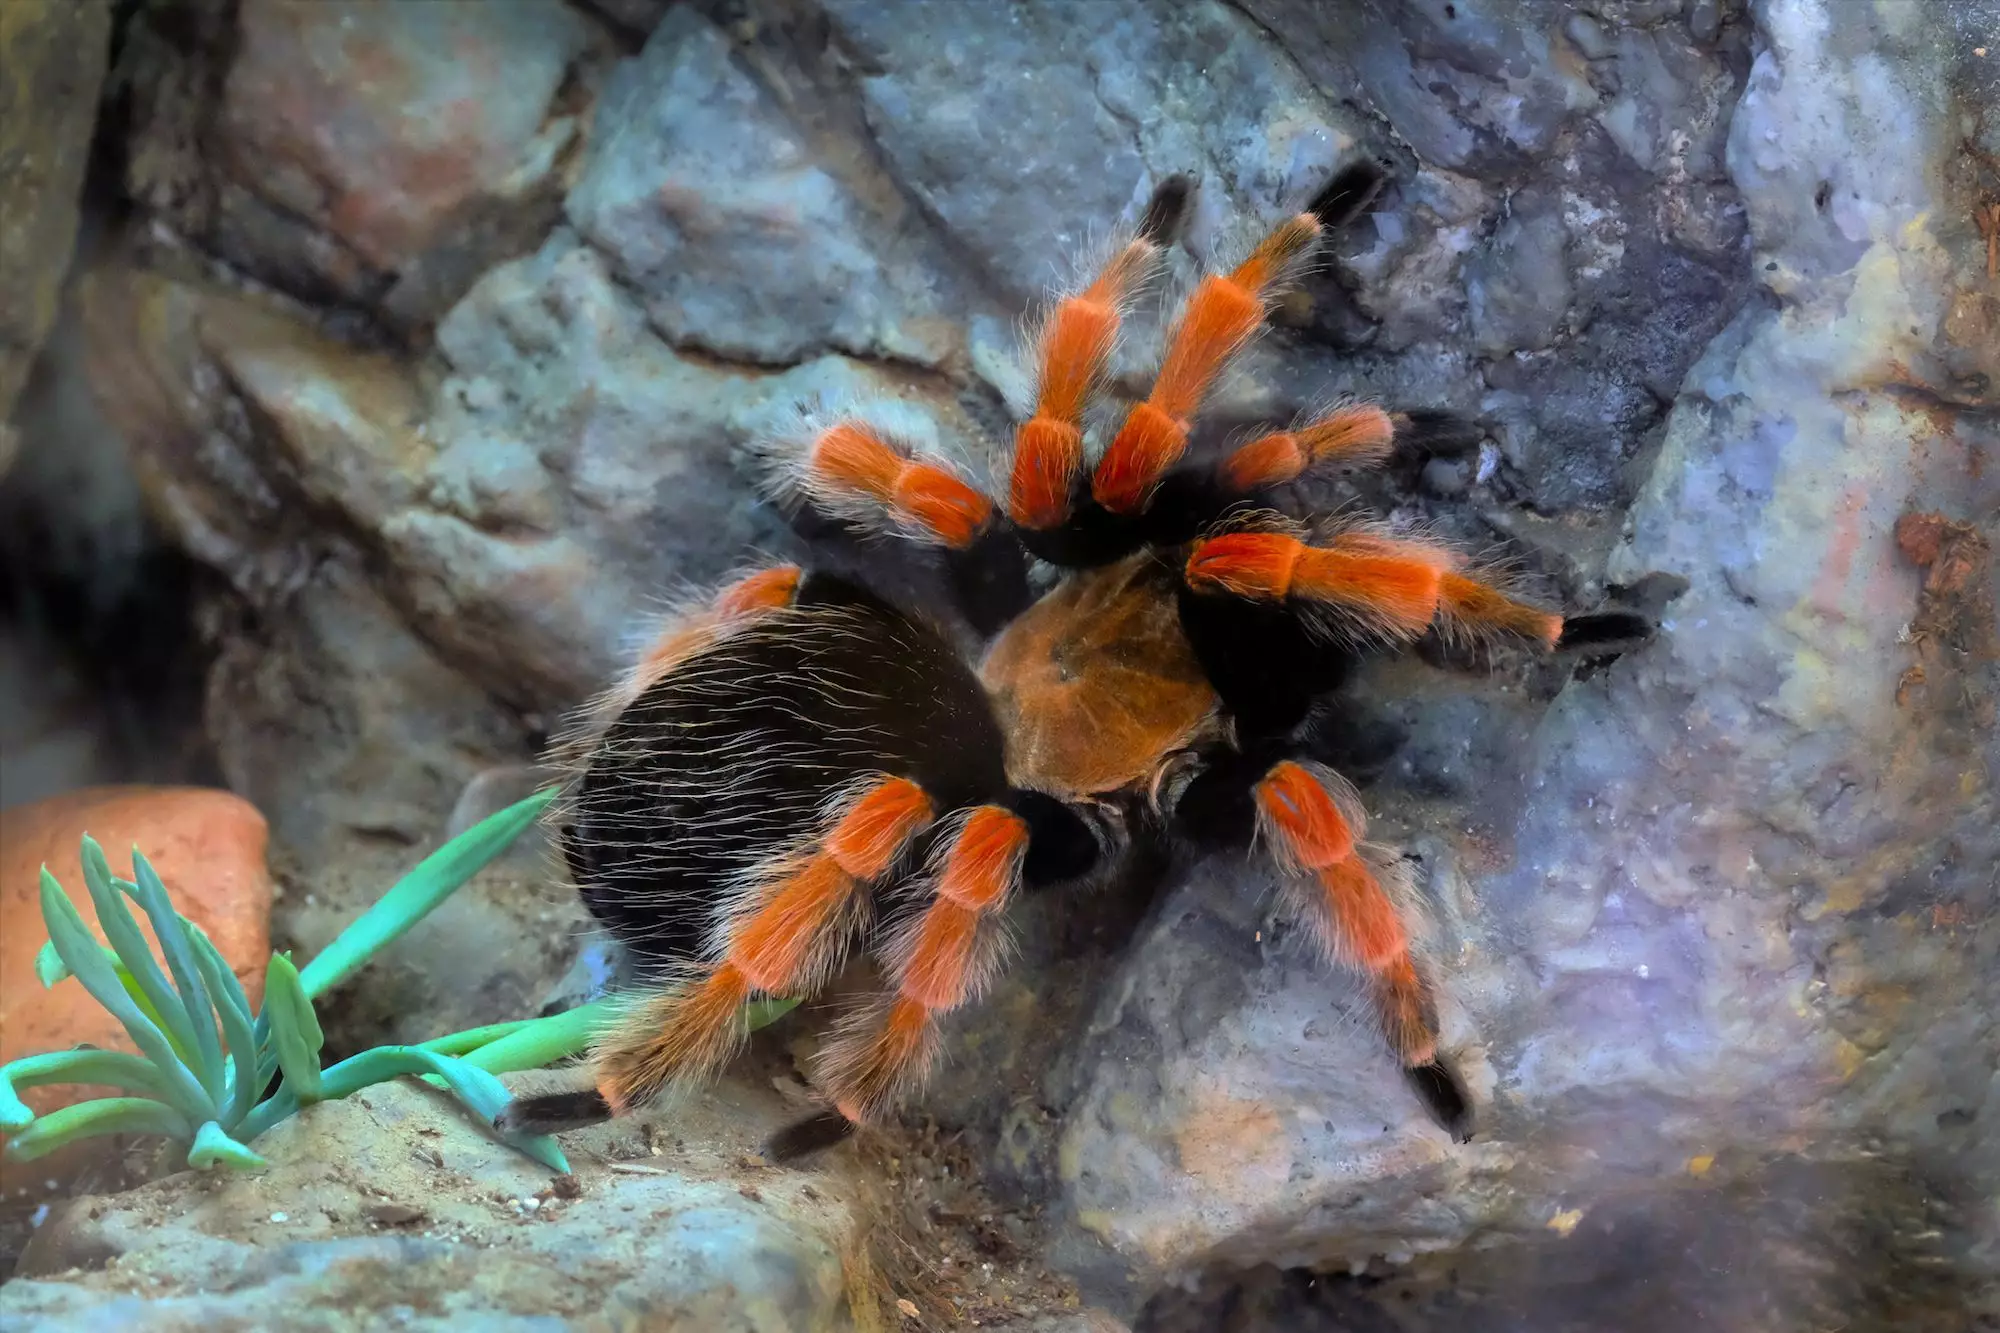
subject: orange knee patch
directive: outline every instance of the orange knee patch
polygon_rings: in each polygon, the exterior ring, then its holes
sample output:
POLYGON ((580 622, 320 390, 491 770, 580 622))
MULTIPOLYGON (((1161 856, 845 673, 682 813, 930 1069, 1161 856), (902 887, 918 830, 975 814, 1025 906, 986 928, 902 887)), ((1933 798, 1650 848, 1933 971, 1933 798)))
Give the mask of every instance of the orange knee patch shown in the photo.
POLYGON ((1199 590, 1220 592, 1258 600, 1280 600, 1290 593, 1296 567, 1305 548, 1297 539, 1282 533, 1241 532, 1221 535, 1196 543, 1184 570, 1188 583, 1199 590))
POLYGON ((874 879, 887 871, 910 839, 933 818, 931 801, 921 787, 907 779, 891 778, 876 785, 855 801, 828 836, 825 844, 828 857, 856 879, 874 879))
POLYGON ((993 911, 1015 882, 1030 833, 1024 820, 1006 809, 990 806, 974 809, 952 845, 936 890, 938 897, 977 912, 993 911))
POLYGON ((824 431, 812 446, 808 466, 814 478, 820 484, 861 493, 883 502, 892 500, 897 479, 906 461, 902 454, 865 427, 853 422, 841 422, 824 431))
POLYGON ((952 547, 968 546, 991 516, 992 504, 984 495, 959 478, 940 468, 912 461, 904 466, 893 484, 890 504, 909 520, 952 547))
POLYGON ((715 599, 715 610, 726 617, 737 617, 759 611, 789 606, 796 594, 802 574, 797 565, 781 565, 745 576, 722 590, 715 599))
POLYGON ((807 469, 810 487, 826 493, 871 499, 888 509, 896 519, 954 547, 967 545, 990 518, 992 504, 983 494, 946 469, 914 460, 859 422, 843 421, 822 432, 809 451, 807 469))
POLYGON ((1142 509, 1156 483, 1179 459, 1187 447, 1187 427, 1150 402, 1134 406, 1092 476, 1092 497, 1106 509, 1116 513, 1132 513, 1142 509))
POLYGON ((1284 484, 1294 480, 1305 471, 1310 459, 1300 440, 1290 433, 1273 433, 1239 447, 1224 461, 1221 471, 1223 483, 1231 490, 1240 493, 1284 484))
POLYGON ((1293 865, 1302 870, 1317 870, 1349 859, 1355 851, 1354 833, 1331 793, 1308 770, 1295 762, 1278 762, 1255 787, 1255 799, 1267 825, 1283 843, 1282 854, 1293 865))
POLYGON ((1069 516, 1072 491, 1083 461, 1084 451, 1081 429, 1068 422, 1040 415, 1024 424, 1017 433, 1009 497, 1009 512, 1014 521, 1031 530, 1044 530, 1058 526, 1069 516))

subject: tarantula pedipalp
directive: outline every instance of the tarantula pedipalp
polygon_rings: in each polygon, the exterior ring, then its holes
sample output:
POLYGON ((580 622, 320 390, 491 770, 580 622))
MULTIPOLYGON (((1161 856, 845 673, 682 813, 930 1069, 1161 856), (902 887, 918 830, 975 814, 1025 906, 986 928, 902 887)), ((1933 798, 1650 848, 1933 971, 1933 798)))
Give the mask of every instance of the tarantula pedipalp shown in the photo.
POLYGON ((1101 449, 1090 448, 1124 314, 1177 235, 1189 192, 1185 179, 1168 180, 1090 282, 1054 301, 1032 340, 1035 403, 1016 433, 1002 502, 865 410, 815 421, 770 447, 776 494, 840 523, 942 549, 964 588, 1001 589, 1008 613, 975 665, 937 627, 850 579, 782 564, 749 572, 666 627, 625 678, 584 711, 561 751, 572 776, 551 820, 587 907, 657 972, 594 1045, 584 1090, 521 1098, 503 1113, 508 1128, 560 1131, 624 1112, 716 1072, 740 1046, 747 999, 814 995, 864 942, 887 978, 878 996, 844 1016, 811 1072, 828 1108, 778 1134, 769 1149, 780 1160, 812 1151, 885 1114, 934 1061, 939 1016, 974 999, 999 960, 1002 913, 1019 889, 1084 882, 1122 860, 1139 837, 1178 837, 1203 848, 1269 848, 1291 902, 1327 955, 1367 975, 1387 1040, 1435 1117, 1461 1138, 1470 1132, 1471 1102, 1439 1047, 1433 984, 1409 922, 1419 906, 1390 854, 1367 843, 1361 802, 1317 746, 1311 724, 1363 653, 1405 647, 1425 634, 1506 636, 1546 650, 1642 636, 1649 627, 1622 612, 1567 619, 1516 598, 1450 548, 1369 522, 1286 518, 1272 492, 1314 470, 1383 463, 1405 439, 1448 427, 1448 418, 1348 401, 1205 462, 1189 460, 1189 435, 1218 377, 1263 327, 1273 304, 1331 230, 1373 200, 1382 177, 1363 163, 1265 235, 1233 270, 1205 275, 1181 305, 1147 397, 1124 412, 1101 449), (1024 578, 1030 556, 1060 575, 1037 599, 1024 578))

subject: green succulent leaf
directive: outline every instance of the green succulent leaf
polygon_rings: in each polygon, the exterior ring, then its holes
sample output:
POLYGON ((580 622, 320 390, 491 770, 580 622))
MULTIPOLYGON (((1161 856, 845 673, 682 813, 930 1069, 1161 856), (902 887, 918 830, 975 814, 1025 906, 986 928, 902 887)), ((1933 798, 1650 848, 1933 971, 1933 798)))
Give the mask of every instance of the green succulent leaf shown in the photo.
POLYGON ((300 982, 300 975, 287 954, 273 954, 267 971, 264 1014, 269 1017, 269 1037, 287 1087, 302 1106, 331 1095, 323 1092, 319 1052, 323 1046, 323 1037, 313 1007, 300 982))
POLYGON ((35 957, 34 966, 38 980, 45 989, 51 988, 71 975, 51 941, 43 944, 35 957))
POLYGON ((264 1085, 259 1075, 254 1027, 246 994, 218 950, 199 929, 191 928, 196 966, 200 969, 210 993, 222 999, 217 1008, 231 1063, 221 1124, 233 1129, 252 1109, 264 1085))
POLYGON ((204 1171, 219 1165, 240 1169, 260 1168, 269 1165, 264 1158, 228 1135, 216 1121, 208 1121, 197 1131, 187 1159, 190 1166, 204 1171))
POLYGON ((106 1098, 87 1101, 59 1109, 36 1119, 31 1125, 8 1139, 4 1154, 13 1161, 34 1160, 78 1140, 94 1136, 129 1133, 158 1134, 185 1140, 194 1136, 194 1126, 187 1117, 170 1104, 147 1098, 106 1098))
MULTIPOLYGON (((182 917, 194 950, 195 955, 219 1015, 225 1015, 233 1009, 249 1023, 254 1017, 248 996, 227 960, 197 923, 182 917), (213 967, 201 965, 203 958, 212 963, 213 967)), ((228 1036, 226 1023, 223 1035, 228 1036)))
POLYGON ((519 1028, 458 1057, 466 1064, 494 1074, 542 1068, 557 1061, 583 1052, 602 1023, 610 1016, 613 1001, 606 999, 523 1023, 519 1028))
MULTIPOLYGON (((405 1075, 434 1075, 490 1127, 498 1112, 511 1100, 511 1094, 495 1075, 462 1061, 414 1046, 383 1046, 363 1052, 324 1070, 320 1083, 323 1100, 341 1099, 361 1089, 405 1075)), ((237 1132, 243 1141, 252 1141, 267 1129, 296 1113, 301 1105, 288 1088, 281 1088, 275 1096, 256 1107, 237 1132)), ((506 1137, 503 1141, 556 1171, 566 1173, 570 1170, 558 1144, 547 1135, 506 1137)))
POLYGON ((176 1091, 171 1101, 185 1112, 184 1118, 211 1119, 217 1110, 203 1085, 179 1058, 165 1032, 141 1008, 120 979, 118 969, 113 966, 54 876, 44 867, 41 878, 40 905, 53 944, 66 967, 95 999, 121 1023, 135 1044, 176 1091))
POLYGON ((774 1023, 802 1003, 803 997, 773 997, 748 1002, 745 1006, 744 1020, 748 1031, 757 1031, 774 1023))
POLYGON ((173 1099, 177 1089, 153 1063, 137 1055, 91 1048, 79 1048, 25 1057, 0 1067, 0 1129, 11 1133, 27 1127, 36 1116, 16 1095, 18 1088, 67 1084, 112 1086, 166 1100, 173 1099))
POLYGON ((437 1054, 460 1057, 543 1020, 539 1019, 523 1019, 482 1026, 436 1038, 417 1044, 423 1049, 437 1054))
POLYGON ((305 967, 300 974, 307 997, 317 997, 349 976, 383 947, 406 932, 514 842, 533 823, 556 794, 555 788, 548 788, 494 814, 454 838, 417 865, 305 967))
POLYGON ((145 999, 149 1018, 167 1034, 178 1057, 191 1068, 206 1090, 214 1072, 206 1067, 184 1005, 157 961, 151 947, 117 886, 101 846, 87 834, 82 838, 81 859, 85 883, 106 939, 145 999))
POLYGON ((118 882, 144 909, 168 966, 193 1036, 204 1084, 218 1104, 223 1100, 227 1070, 213 1001, 196 962, 188 923, 174 908, 164 884, 149 861, 135 845, 132 850, 134 882, 118 882))

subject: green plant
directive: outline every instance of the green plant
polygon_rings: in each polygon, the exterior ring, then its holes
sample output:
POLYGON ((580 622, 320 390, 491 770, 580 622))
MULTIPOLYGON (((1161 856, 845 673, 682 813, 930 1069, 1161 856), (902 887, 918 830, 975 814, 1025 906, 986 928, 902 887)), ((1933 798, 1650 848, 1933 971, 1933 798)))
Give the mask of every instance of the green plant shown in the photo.
MULTIPOLYGON (((135 847, 132 881, 114 876, 100 846, 86 835, 82 845, 83 876, 108 945, 99 945, 59 882, 44 867, 39 902, 50 936, 35 964, 45 987, 72 976, 123 1025, 141 1054, 82 1048, 30 1056, 0 1067, 0 1126, 10 1158, 31 1160, 84 1137, 123 1133, 159 1134, 185 1145, 191 1167, 256 1167, 265 1163, 248 1145, 273 1125, 315 1101, 332 1100, 400 1075, 417 1075, 452 1092, 489 1126, 511 1096, 496 1074, 540 1067, 583 1051, 609 1000, 543 1018, 490 1025, 423 1043, 375 1048, 323 1069, 319 1060, 323 1039, 312 1000, 349 976, 444 901, 531 825, 555 793, 545 790, 484 820, 423 860, 302 970, 281 952, 268 961, 263 1010, 253 1018, 244 990, 206 934, 176 911, 156 871, 135 847), (37 1118, 15 1090, 49 1084, 106 1085, 132 1095, 92 1099, 37 1118), (146 913, 166 965, 164 972, 126 903, 129 897, 146 913)), ((508 1139, 513 1146, 559 1172, 569 1170, 561 1149, 546 1135, 508 1139)), ((772 1001, 755 1005, 745 1017, 752 1028, 770 1022, 797 1002, 772 1001)))

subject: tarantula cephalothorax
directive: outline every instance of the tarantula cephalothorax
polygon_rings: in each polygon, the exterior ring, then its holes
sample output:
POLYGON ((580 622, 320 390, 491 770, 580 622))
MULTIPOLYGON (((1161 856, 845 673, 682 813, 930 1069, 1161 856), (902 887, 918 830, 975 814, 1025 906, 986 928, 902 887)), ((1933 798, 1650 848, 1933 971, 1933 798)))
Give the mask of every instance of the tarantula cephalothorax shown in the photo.
POLYGON ((815 421, 771 447, 776 492, 830 520, 943 549, 964 590, 1007 603, 980 662, 965 662, 943 632, 849 579, 784 564, 750 571, 668 625, 620 682, 586 710, 561 747, 571 780, 551 819, 587 907, 657 972, 593 1048, 587 1089, 521 1098, 504 1113, 508 1128, 562 1130, 601 1120, 716 1072, 742 1043, 747 999, 813 995, 864 941, 887 978, 880 994, 840 1020, 811 1074, 828 1107, 776 1135, 768 1151, 786 1160, 834 1143, 912 1090, 935 1057, 939 1016, 973 999, 999 962, 1002 913, 1017 890, 1089 880, 1121 861, 1138 838, 1179 837, 1200 847, 1268 848, 1294 908, 1326 954, 1366 974, 1387 1039, 1435 1117, 1462 1138, 1472 1119, 1465 1088, 1439 1053, 1436 1008, 1410 916, 1420 907, 1394 857, 1363 841, 1364 812, 1318 740, 1333 692, 1363 652, 1405 646, 1425 635, 1507 636, 1546 650, 1637 636, 1649 627, 1623 612, 1568 619, 1519 601, 1447 546, 1368 522, 1285 517, 1273 492, 1312 470, 1382 463, 1409 437, 1451 428, 1449 418, 1348 401, 1201 464, 1187 460, 1190 430, 1214 384, 1329 232, 1371 202, 1382 176, 1369 164, 1342 172, 1307 209, 1279 223, 1233 270, 1205 275, 1181 304, 1148 396, 1100 425, 1122 315, 1178 234, 1190 192, 1185 178, 1168 180, 1089 282, 1051 304, 1032 341, 1033 394, 995 502, 959 468, 919 452, 868 409, 815 421), (1030 598, 1027 556, 1061 575, 1042 597, 1030 598))

